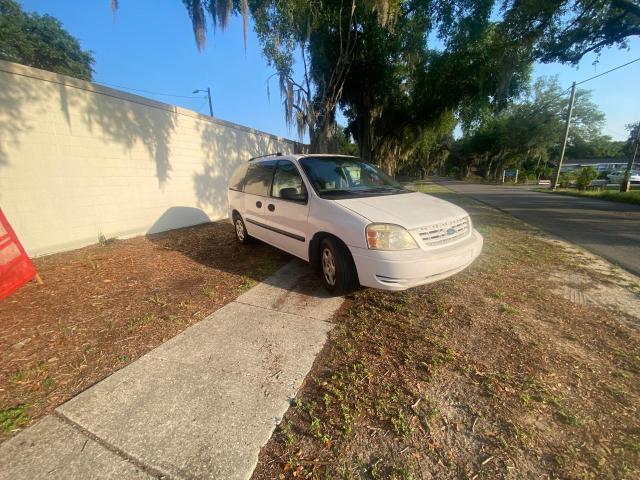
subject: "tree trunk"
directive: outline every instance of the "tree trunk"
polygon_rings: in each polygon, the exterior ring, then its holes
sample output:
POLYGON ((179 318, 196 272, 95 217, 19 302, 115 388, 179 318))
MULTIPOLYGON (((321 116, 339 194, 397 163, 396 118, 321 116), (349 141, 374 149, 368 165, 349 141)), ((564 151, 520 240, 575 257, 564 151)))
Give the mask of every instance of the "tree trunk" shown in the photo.
POLYGON ((372 134, 373 136, 372 127, 372 118, 371 111, 368 100, 366 98, 362 100, 363 106, 358 115, 357 121, 358 135, 358 142, 360 157, 365 162, 373 163, 373 157, 372 134))
POLYGON ((325 114, 321 116, 316 125, 313 134, 310 133, 311 152, 314 153, 331 153, 331 146, 333 138, 333 134, 335 123, 333 120, 333 115, 325 113, 325 114))
POLYGON ((484 176, 486 180, 489 180, 491 176, 491 173, 494 159, 492 157, 487 166, 485 171, 485 175, 484 176))

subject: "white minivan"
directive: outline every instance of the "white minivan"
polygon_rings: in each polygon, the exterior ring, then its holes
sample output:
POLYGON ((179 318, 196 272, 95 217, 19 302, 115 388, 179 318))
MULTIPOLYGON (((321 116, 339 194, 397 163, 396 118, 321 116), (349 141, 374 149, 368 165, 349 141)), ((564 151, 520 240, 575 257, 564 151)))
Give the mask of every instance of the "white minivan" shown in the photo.
POLYGON ((321 271, 321 278, 326 288, 336 295, 354 290, 359 285, 387 290, 402 290, 446 278, 468 267, 481 252, 484 238, 473 228, 471 219, 465 210, 453 204, 429 195, 408 190, 372 165, 354 157, 334 155, 283 155, 279 153, 251 159, 236 169, 230 180, 228 195, 229 217, 235 227, 237 239, 246 244, 254 237, 309 262, 321 271))

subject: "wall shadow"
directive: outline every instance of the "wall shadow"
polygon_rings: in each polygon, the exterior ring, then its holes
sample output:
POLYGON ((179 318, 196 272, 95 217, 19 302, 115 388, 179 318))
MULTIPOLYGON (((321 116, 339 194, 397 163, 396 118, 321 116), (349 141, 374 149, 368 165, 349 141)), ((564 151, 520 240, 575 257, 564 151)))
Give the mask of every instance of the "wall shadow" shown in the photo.
POLYGON ((33 103, 38 97, 37 93, 28 79, 22 78, 15 78, 14 74, 3 72, 0 72, 0 168, 10 164, 9 153, 7 149, 10 146, 15 146, 20 144, 20 137, 32 129, 33 125, 25 116, 23 112, 23 106, 28 105, 33 109, 33 103))
MULTIPOLYGON (((290 152, 298 148, 299 144, 228 123, 213 121, 205 117, 179 113, 177 108, 132 95, 78 81, 71 78, 0 61, 0 169, 24 159, 24 170, 16 170, 16 175, 32 175, 36 181, 51 187, 49 194, 65 193, 52 200, 40 195, 38 206, 54 202, 71 211, 79 204, 78 210, 84 215, 83 234, 87 238, 94 233, 88 230, 99 225, 102 220, 116 231, 120 215, 111 208, 112 196, 138 186, 156 188, 147 180, 151 175, 149 161, 155 164, 155 176, 161 191, 166 185, 167 195, 162 196, 162 207, 172 206, 149 228, 143 213, 138 216, 128 214, 137 209, 156 212, 158 207, 145 196, 134 191, 130 197, 141 204, 123 205, 127 210, 127 231, 143 228, 150 235, 169 228, 178 228, 226 217, 228 180, 237 165, 251 157, 277 151, 290 152), (73 189, 66 189, 66 174, 73 177, 73 189), (69 170, 57 169, 56 160, 69 170), (174 161, 176 182, 171 182, 174 161), (51 180, 49 172, 56 172, 55 182, 51 180), (100 187, 94 193, 92 186, 100 187)), ((62 232, 70 237, 77 233, 62 232)))
POLYGON ((138 143, 142 144, 155 163, 157 180, 161 188, 170 178, 171 167, 169 146, 172 134, 176 128, 176 119, 177 113, 146 105, 138 104, 132 101, 113 97, 102 94, 92 94, 84 111, 84 119, 89 130, 93 132, 94 125, 98 125, 106 139, 122 145, 127 150, 131 151, 138 143))
POLYGON ((182 228, 211 222, 211 220, 205 212, 197 208, 181 206, 176 206, 168 209, 160 216, 146 232, 147 236, 173 229, 182 228))

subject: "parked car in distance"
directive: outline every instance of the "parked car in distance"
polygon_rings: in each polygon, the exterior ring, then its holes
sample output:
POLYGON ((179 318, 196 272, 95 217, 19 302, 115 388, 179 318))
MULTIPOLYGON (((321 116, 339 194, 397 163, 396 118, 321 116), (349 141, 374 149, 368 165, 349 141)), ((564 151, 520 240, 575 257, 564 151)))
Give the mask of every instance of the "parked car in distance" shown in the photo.
MULTIPOLYGON (((616 170, 609 173, 608 176, 609 180, 613 183, 621 183, 625 180, 625 175, 626 169, 616 170)), ((632 169, 630 173, 630 177, 631 183, 640 183, 640 173, 637 169, 632 169)))
POLYGON ((230 179, 228 194, 229 217, 234 226, 238 241, 245 244, 254 237, 309 262, 320 270, 325 288, 336 295, 354 290, 359 285, 387 290, 400 290, 444 279, 468 267, 480 254, 484 239, 474 228, 467 212, 458 206, 435 197, 407 189, 372 165, 353 157, 333 155, 274 155, 254 158, 237 168, 230 179))

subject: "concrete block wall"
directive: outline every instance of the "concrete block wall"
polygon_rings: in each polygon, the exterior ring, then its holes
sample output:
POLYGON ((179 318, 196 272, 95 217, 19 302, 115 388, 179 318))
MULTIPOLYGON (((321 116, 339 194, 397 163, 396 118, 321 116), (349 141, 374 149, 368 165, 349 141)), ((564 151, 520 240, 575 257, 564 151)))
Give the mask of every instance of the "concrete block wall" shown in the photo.
POLYGON ((253 156, 279 151, 289 154, 303 147, 296 142, 225 121, 204 116, 192 111, 72 78, 0 60, 0 205, 30 256, 36 256, 72 249, 97 242, 100 235, 107 237, 125 237, 157 232, 223 218, 226 214, 226 189, 228 178, 238 164, 253 156))

